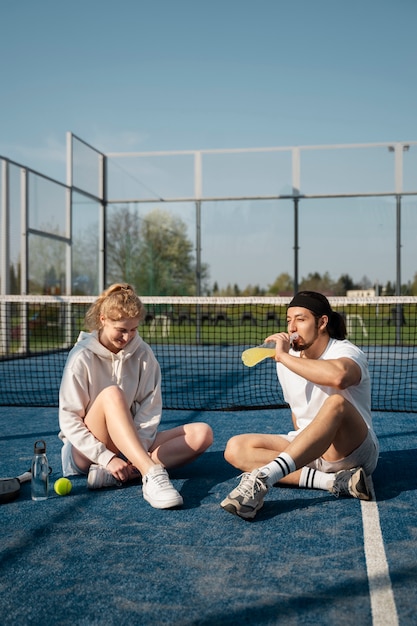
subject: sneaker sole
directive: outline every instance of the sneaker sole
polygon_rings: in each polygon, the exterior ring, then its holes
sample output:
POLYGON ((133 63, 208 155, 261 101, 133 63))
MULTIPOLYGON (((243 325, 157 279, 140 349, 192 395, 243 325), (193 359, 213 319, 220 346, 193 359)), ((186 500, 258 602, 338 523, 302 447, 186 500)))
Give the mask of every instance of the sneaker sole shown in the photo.
POLYGON ((163 509, 170 509, 181 508, 183 505, 183 498, 181 497, 173 499, 170 501, 166 501, 162 502, 154 501, 147 497, 143 494, 144 499, 154 508, 162 510, 163 509))
POLYGON ((237 506, 235 506, 232 502, 228 501, 223 501, 220 505, 224 510, 243 519, 249 520, 254 518, 259 510, 263 507, 263 502, 257 509, 245 512, 239 511, 237 506))
POLYGON ((110 489, 121 488, 123 485, 123 483, 119 482, 118 483, 110 484, 106 485, 98 486, 87 484, 87 488, 90 490, 99 490, 110 489))
POLYGON ((356 475, 352 478, 352 482, 350 486, 349 490, 352 496, 361 500, 367 501, 371 500, 372 497, 365 474, 362 469, 358 474, 357 478, 356 475))

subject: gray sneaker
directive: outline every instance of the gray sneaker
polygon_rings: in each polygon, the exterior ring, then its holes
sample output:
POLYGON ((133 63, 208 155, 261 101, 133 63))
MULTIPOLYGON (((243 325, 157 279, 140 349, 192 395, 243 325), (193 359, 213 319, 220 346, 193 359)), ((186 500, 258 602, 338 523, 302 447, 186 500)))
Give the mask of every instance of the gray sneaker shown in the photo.
POLYGON ((362 467, 346 470, 342 470, 336 473, 334 483, 330 490, 337 498, 342 495, 351 496, 363 500, 368 501, 372 499, 372 496, 365 473, 362 467))
POLYGON ((257 513, 262 507, 264 503, 264 498, 268 490, 268 487, 258 468, 249 473, 243 473, 239 485, 233 490, 229 494, 219 505, 225 510, 244 519, 253 519, 257 513))
POLYGON ((103 488, 114 487, 118 487, 122 486, 122 482, 117 480, 105 467, 94 464, 92 464, 89 469, 87 481, 87 485, 89 489, 93 490, 103 488))

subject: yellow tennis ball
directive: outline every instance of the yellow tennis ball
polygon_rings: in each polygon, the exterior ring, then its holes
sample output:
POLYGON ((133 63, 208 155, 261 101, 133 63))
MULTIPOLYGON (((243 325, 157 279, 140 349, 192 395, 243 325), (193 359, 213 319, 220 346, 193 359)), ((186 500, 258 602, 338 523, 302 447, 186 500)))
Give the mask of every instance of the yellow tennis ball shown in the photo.
POLYGON ((60 478, 54 482, 54 489, 57 494, 63 496, 68 495, 70 492, 72 488, 72 484, 70 480, 66 478, 60 478))

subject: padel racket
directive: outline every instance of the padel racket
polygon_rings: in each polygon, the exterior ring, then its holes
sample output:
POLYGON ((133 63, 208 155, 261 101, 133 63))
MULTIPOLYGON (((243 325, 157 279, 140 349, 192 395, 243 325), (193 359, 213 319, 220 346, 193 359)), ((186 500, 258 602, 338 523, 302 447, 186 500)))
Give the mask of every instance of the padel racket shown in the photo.
MULTIPOLYGON (((268 342, 259 346, 245 350, 242 354, 242 362, 248 367, 252 367, 256 365, 265 359, 273 357, 275 354, 275 342, 268 342)), ((290 337, 291 347, 294 340, 297 339, 298 335, 297 333, 293 333, 290 337)))
POLYGON ((18 498, 20 491, 21 484, 25 482, 30 481, 32 475, 30 471, 28 471, 23 474, 17 477, 13 478, 6 478, 0 479, 0 504, 7 503, 12 501, 18 498))

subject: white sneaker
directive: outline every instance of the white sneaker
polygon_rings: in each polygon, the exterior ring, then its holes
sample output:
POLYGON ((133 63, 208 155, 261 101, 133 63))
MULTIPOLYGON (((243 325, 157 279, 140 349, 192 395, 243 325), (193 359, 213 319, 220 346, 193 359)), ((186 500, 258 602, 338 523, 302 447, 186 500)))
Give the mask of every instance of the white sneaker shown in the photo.
POLYGON ((152 467, 143 478, 143 498, 153 507, 159 509, 167 509, 181 506, 183 503, 183 498, 176 489, 172 485, 167 472, 162 466, 158 465, 152 467))
POLYGON ((122 484, 122 482, 117 480, 105 467, 94 464, 90 466, 88 474, 87 483, 88 488, 93 490, 96 489, 111 487, 120 487, 122 484))

